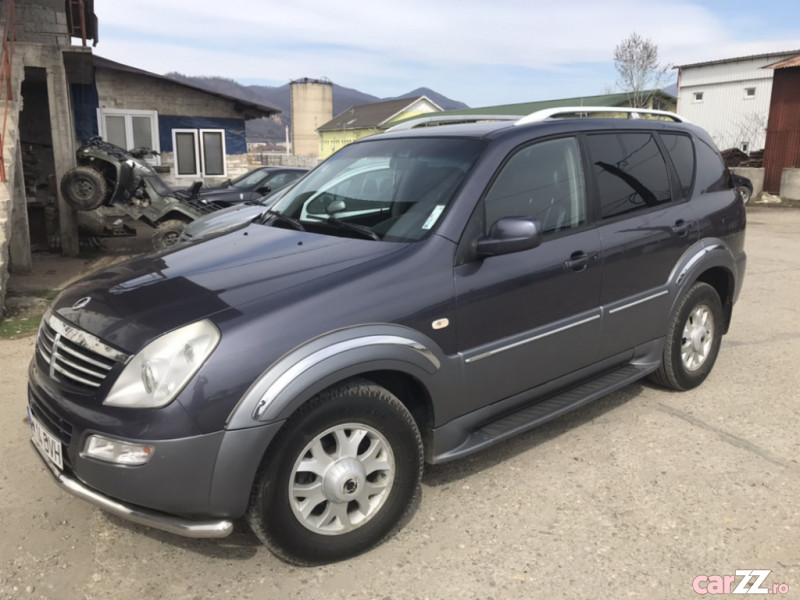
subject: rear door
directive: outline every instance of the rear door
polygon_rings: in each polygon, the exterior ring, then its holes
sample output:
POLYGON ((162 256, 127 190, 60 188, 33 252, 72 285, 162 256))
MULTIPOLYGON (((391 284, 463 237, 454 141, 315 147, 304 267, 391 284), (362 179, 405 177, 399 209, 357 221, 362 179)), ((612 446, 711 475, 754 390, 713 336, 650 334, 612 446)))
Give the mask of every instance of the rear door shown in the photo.
POLYGON ((585 136, 595 193, 603 259, 603 278, 600 301, 604 309, 603 354, 609 356, 631 349, 637 345, 664 335, 669 306, 667 283, 671 272, 678 260, 699 237, 699 228, 695 214, 689 202, 695 163, 691 137, 681 134, 660 134, 638 130, 589 134, 585 136))
POLYGON ((531 250, 467 261, 455 267, 456 309, 459 348, 464 361, 466 388, 469 392, 464 412, 527 390, 598 361, 598 345, 601 328, 599 303, 601 280, 600 235, 588 221, 584 177, 578 143, 573 136, 532 143, 512 153, 485 194, 468 227, 462 247, 487 234, 492 224, 502 217, 533 216, 541 222, 544 232, 542 245, 531 250))

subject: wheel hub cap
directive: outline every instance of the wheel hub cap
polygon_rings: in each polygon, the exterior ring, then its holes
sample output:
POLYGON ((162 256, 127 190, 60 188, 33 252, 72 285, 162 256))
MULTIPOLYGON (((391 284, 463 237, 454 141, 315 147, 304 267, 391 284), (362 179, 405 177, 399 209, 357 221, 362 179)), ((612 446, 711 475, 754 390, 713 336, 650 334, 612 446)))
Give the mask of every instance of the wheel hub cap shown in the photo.
POLYGON ((702 305, 695 308, 689 315, 683 331, 681 349, 681 357, 684 367, 690 371, 695 371, 704 365, 710 353, 714 338, 714 321, 712 311, 706 306, 702 305))
POLYGON ((334 462, 327 470, 323 478, 322 488, 326 498, 335 502, 346 502, 353 499, 363 487, 366 480, 366 475, 364 467, 358 460, 351 458, 346 458, 334 462))
POLYGON ((381 432, 362 424, 348 423, 329 428, 318 435, 306 446, 295 462, 288 488, 289 500, 293 514, 303 526, 315 533, 323 535, 339 535, 361 527, 381 510, 391 492, 396 468, 391 445, 381 432))

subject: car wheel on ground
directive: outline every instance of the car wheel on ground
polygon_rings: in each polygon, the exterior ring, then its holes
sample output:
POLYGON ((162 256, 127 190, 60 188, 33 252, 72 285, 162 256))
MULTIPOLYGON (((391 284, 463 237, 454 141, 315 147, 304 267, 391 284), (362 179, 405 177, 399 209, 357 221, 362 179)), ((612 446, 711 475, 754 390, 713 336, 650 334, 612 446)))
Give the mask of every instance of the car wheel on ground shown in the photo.
POLYGON ((61 179, 61 192, 68 204, 77 210, 84 211, 94 210, 103 204, 109 193, 108 186, 102 173, 90 167, 80 166, 69 170, 61 179))
POLYGON ((153 248, 156 250, 162 250, 174 245, 180 240, 181 235, 187 224, 186 222, 178 219, 171 219, 162 222, 157 225, 153 234, 152 241, 153 248))
POLYGON ((740 196, 745 204, 747 204, 751 197, 751 191, 746 185, 742 185, 737 188, 737 192, 740 196))
POLYGON ((280 558, 296 564, 318 564, 338 560, 364 552, 392 534, 414 509, 419 492, 423 460, 422 440, 416 424, 408 409, 393 395, 383 388, 365 380, 353 380, 336 386, 318 395, 291 417, 267 454, 256 478, 247 517, 253 531, 280 558))
POLYGON ((703 282, 696 282, 681 299, 670 323, 665 342, 661 367, 651 375, 652 380, 665 387, 681 391, 693 388, 701 384, 711 371, 720 348, 724 318, 719 296, 713 287, 703 282))

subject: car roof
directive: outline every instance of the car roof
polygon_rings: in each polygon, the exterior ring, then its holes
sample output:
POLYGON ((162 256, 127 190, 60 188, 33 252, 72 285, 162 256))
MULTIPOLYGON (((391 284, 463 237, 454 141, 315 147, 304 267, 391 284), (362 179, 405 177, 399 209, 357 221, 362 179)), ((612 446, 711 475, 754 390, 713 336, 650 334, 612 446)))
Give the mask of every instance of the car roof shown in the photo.
POLYGON ((564 118, 550 119, 517 125, 514 120, 501 120, 472 123, 446 124, 391 131, 359 140, 359 143, 375 139, 447 137, 483 138, 489 140, 497 140, 509 137, 521 137, 534 138, 566 133, 617 130, 634 130, 696 131, 697 127, 685 122, 675 122, 656 119, 587 117, 589 118, 564 118))

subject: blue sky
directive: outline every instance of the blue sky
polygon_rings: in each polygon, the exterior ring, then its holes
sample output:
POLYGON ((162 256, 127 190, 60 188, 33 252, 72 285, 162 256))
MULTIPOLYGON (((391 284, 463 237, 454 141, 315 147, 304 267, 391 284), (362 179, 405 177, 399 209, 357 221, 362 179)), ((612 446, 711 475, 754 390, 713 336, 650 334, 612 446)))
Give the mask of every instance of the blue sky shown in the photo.
POLYGON ((335 83, 381 97, 395 96, 424 85, 473 107, 617 92, 613 55, 615 45, 635 31, 657 43, 661 62, 676 65, 769 52, 800 50, 800 1, 681 0, 673 2, 602 0, 570 0, 563 2, 528 0, 495 0, 486 3, 467 0, 341 0, 337 2, 314 0, 139 0, 135 3, 106 0, 94 3, 100 26, 100 42, 95 51, 103 57, 157 73, 176 71, 191 75, 218 75, 249 84, 279 86, 299 77, 327 78, 335 83))

